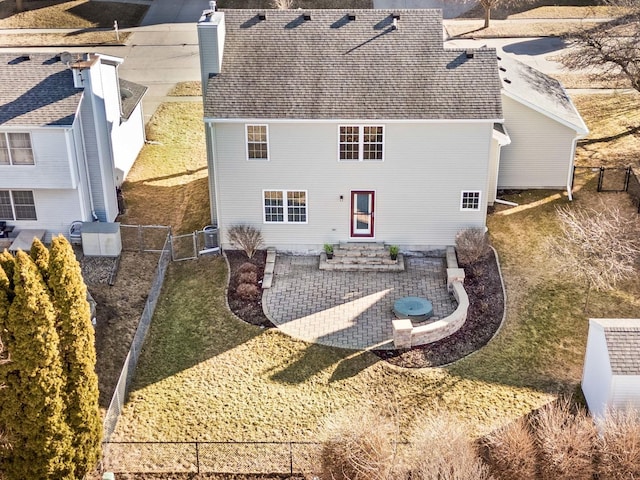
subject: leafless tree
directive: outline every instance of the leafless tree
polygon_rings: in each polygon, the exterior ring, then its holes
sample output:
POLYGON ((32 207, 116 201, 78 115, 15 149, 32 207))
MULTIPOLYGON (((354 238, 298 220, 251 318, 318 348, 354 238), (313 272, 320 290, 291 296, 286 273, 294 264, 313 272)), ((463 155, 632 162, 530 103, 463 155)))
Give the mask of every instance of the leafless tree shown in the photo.
POLYGON ((254 226, 242 224, 230 226, 227 233, 230 242, 237 247, 245 252, 248 258, 252 258, 257 250, 259 249, 263 242, 263 238, 260 230, 254 226))
POLYGON ((560 234, 549 238, 548 244, 549 250, 558 261, 556 267, 585 281, 587 285, 587 291, 584 310, 587 310, 591 288, 601 291, 614 289, 620 281, 630 278, 635 274, 639 251, 637 219, 628 217, 618 207, 602 203, 600 208, 584 208, 573 206, 557 207, 557 215, 560 226, 560 234))
POLYGON ((567 36, 568 40, 572 41, 574 47, 561 57, 562 63, 571 70, 586 70, 599 79, 617 81, 621 76, 629 80, 633 89, 640 92, 640 3, 636 0, 605 0, 607 4, 613 6, 624 7, 622 15, 612 20, 590 27, 581 29, 567 36))
POLYGON ((480 5, 484 8, 484 28, 488 28, 490 25, 491 13, 492 9, 496 8, 500 6, 512 6, 525 3, 531 0, 479 0, 480 5))
POLYGON ((294 8, 294 1, 292 0, 271 0, 271 4, 274 9, 285 10, 294 8))

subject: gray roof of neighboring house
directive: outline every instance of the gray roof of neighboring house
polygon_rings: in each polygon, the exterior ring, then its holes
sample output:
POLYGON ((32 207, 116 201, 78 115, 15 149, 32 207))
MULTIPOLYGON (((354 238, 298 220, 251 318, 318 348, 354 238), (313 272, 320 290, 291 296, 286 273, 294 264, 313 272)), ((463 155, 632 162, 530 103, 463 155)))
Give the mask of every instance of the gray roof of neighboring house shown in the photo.
POLYGON ((82 89, 74 88, 72 72, 55 54, 35 54, 23 55, 2 53, 0 57, 0 126, 66 126, 72 124, 83 93, 82 89))
POLYGON ((121 96, 122 112, 122 116, 124 119, 128 119, 142 99, 142 98, 148 89, 148 87, 120 78, 119 80, 121 96))
POLYGON ((603 327, 604 333, 609 354, 609 359, 613 375, 640 375, 640 319, 594 319, 592 320, 603 327))
POLYGON ((209 79, 205 104, 205 118, 366 119, 472 119, 493 120, 502 118, 500 89, 495 50, 485 48, 474 50, 473 58, 467 58, 466 50, 443 50, 441 11, 438 10, 225 10, 226 39, 221 73, 209 79), (393 14, 398 15, 397 29, 393 28, 393 14), (258 13, 266 13, 266 20, 259 21, 258 13), (311 16, 310 21, 303 20, 303 13, 311 16), (356 16, 355 20, 349 20, 348 13, 356 16))
POLYGON ((525 103, 536 110, 560 122, 582 134, 588 133, 588 129, 583 120, 561 83, 555 79, 519 61, 500 51, 498 55, 499 71, 503 89, 508 95, 525 103))

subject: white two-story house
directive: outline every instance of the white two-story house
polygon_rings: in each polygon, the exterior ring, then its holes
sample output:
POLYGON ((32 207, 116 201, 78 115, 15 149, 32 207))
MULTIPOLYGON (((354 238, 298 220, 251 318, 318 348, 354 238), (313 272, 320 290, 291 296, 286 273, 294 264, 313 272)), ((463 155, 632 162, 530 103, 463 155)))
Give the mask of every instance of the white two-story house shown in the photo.
MULTIPOLYGON (((444 49, 440 10, 228 10, 205 11, 198 24, 210 183, 212 221, 220 227, 221 246, 228 249, 227 229, 233 224, 251 224, 261 229, 266 245, 297 252, 318 252, 324 243, 375 241, 398 245, 404 249, 424 249, 453 244, 457 232, 468 227, 485 227, 487 206, 495 200, 500 175, 500 155, 511 143, 503 112, 503 79, 495 49, 444 49)), ((563 165, 561 178, 550 180, 554 186, 566 186, 569 163, 563 165)))
POLYGON ((118 213, 116 190, 131 167, 144 143, 144 127, 141 100, 147 88, 119 78, 118 68, 123 59, 94 53, 80 56, 64 53, 60 55, 42 54, 0 54, 0 220, 14 227, 16 232, 22 229, 46 229, 46 240, 58 233, 67 234, 73 221, 114 221, 118 213))

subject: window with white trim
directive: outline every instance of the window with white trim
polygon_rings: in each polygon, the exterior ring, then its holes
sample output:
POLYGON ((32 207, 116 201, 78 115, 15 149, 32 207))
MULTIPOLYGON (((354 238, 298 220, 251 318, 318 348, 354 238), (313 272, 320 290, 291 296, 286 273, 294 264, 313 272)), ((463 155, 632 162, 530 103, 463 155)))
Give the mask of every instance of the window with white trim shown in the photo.
POLYGON ((25 190, 0 190, 0 220, 37 220, 34 197, 33 192, 25 190))
POLYGON ((268 160, 268 130, 267 125, 246 125, 247 153, 247 158, 250 160, 268 160))
POLYGON ((480 210, 480 205, 481 191, 462 191, 461 198, 461 210, 466 211, 476 211, 480 210))
POLYGON ((342 161, 354 160, 355 161, 379 161, 383 160, 384 143, 384 130, 383 126, 343 125, 339 127, 339 159, 342 161))
POLYGON ((30 133, 5 132, 0 134, 0 165, 34 165, 34 158, 32 148, 30 133))
POLYGON ((263 192, 264 218, 265 223, 307 223, 307 191, 269 190, 263 192))

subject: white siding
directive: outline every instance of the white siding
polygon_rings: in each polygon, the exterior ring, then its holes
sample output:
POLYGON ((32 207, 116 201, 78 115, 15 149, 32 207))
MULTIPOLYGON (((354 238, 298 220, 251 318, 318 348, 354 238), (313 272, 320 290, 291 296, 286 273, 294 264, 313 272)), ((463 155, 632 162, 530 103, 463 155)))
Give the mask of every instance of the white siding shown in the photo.
POLYGON ((14 189, 27 188, 75 188, 76 184, 75 179, 71 169, 74 152, 69 151, 66 137, 65 128, 49 128, 45 129, 30 130, 35 165, 0 165, 0 188, 10 188, 14 189))
POLYGON ((505 125, 511 139, 511 144, 503 147, 501 151, 500 168, 498 180, 498 188, 541 188, 566 189, 568 176, 573 163, 573 143, 576 136, 575 131, 544 115, 502 94, 505 125))
POLYGON ((640 411, 640 376, 636 375, 627 375, 623 376, 619 375, 615 375, 613 378, 611 397, 609 406, 614 409, 620 409, 622 410, 630 408, 635 410, 640 411))
POLYGON ((36 221, 11 221, 6 223, 16 226, 16 231, 23 229, 44 229, 48 232, 44 240, 49 242, 52 236, 61 233, 68 236, 68 230, 71 223, 76 220, 92 221, 90 218, 83 218, 79 198, 80 194, 78 190, 59 190, 47 189, 45 190, 33 190, 37 219, 36 221))
POLYGON ((224 228, 236 223, 250 223, 260 227, 267 245, 294 251, 317 250, 326 242, 348 241, 350 237, 350 191, 355 190, 375 190, 375 238, 366 241, 382 241, 403 246, 420 248, 450 245, 461 228, 485 226, 487 176, 492 130, 490 123, 412 124, 386 123, 384 161, 338 162, 338 124, 274 123, 269 125, 269 161, 246 161, 245 124, 224 123, 215 125, 215 155, 219 222, 223 235, 223 246, 228 247, 224 228), (263 224, 262 189, 307 190, 308 224, 263 224), (481 190, 481 211, 460 211, 461 190, 481 190))
POLYGON ((112 136, 112 140, 115 170, 115 179, 116 185, 120 186, 128 174, 144 144, 144 122, 141 103, 140 102, 127 121, 125 121, 118 125, 114 125, 112 136))
POLYGON ((582 389, 586 399, 591 414, 595 417, 604 415, 612 390, 612 374, 605 336, 602 327, 590 320, 583 374, 582 383, 582 389))

